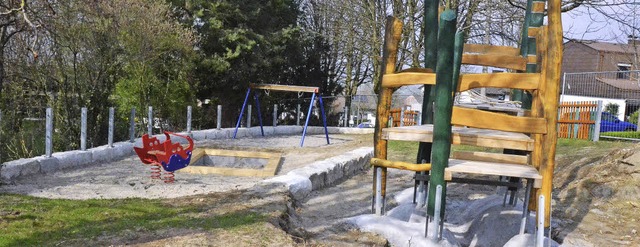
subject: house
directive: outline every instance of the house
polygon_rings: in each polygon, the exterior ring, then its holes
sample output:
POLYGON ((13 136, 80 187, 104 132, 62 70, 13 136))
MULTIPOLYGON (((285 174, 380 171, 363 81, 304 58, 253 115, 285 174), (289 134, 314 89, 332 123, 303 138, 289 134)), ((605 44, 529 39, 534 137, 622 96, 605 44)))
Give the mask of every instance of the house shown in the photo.
POLYGON ((604 104, 618 104, 621 110, 618 118, 622 119, 640 108, 640 79, 638 69, 640 69, 640 40, 636 37, 629 37, 627 44, 579 40, 572 40, 565 43, 562 68, 565 74, 561 93, 561 101, 583 101, 602 100, 604 104))

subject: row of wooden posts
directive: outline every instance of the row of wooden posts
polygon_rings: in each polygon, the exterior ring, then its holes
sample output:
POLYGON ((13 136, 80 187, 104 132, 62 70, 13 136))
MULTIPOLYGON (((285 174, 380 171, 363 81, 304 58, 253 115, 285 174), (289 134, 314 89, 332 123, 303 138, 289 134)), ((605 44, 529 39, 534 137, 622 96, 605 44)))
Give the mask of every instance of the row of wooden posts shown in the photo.
MULTIPOLYGON (((53 150, 53 108, 46 108, 45 121, 45 154, 47 157, 51 157, 53 150)), ((80 118, 81 122, 80 130, 80 150, 85 151, 87 148, 87 108, 83 107, 81 110, 81 114, 80 118)), ((107 144, 109 147, 113 147, 114 140, 115 116, 115 107, 109 107, 108 128, 108 140, 107 144)), ((134 142, 136 137, 135 128, 135 123, 136 109, 132 108, 130 112, 129 123, 129 141, 134 142)), ((153 135, 153 107, 149 105, 147 113, 147 132, 149 135, 153 135)), ((190 134, 192 130, 192 106, 187 106, 187 111, 186 132, 190 134)), ((216 129, 222 129, 222 106, 217 104, 217 110, 216 129)), ((273 117, 273 127, 277 126, 278 112, 278 108, 277 104, 274 104, 273 117)), ((246 127, 251 127, 251 105, 249 105, 246 124, 246 127)), ((297 118, 296 125, 300 125, 300 104, 297 105, 297 118)), ((2 111, 0 111, 0 127, 2 122, 2 111)))

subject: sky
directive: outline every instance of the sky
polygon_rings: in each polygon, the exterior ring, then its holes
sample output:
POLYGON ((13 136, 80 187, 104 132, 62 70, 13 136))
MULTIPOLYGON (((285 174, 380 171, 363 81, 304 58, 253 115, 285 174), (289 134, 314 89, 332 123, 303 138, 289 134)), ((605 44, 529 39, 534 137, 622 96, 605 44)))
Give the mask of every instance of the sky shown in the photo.
MULTIPOLYGON (((591 7, 583 6, 566 13, 562 13, 563 23, 563 27, 565 38, 588 40, 594 40, 623 43, 626 43, 629 33, 628 29, 597 11, 591 7)), ((636 0, 616 0, 610 1, 606 1, 613 6, 603 6, 597 7, 602 11, 618 18, 624 18, 627 20, 625 23, 638 27, 640 23, 639 18, 634 18, 636 14, 640 18, 640 1, 636 0), (623 1, 630 2, 634 2, 637 4, 615 5, 623 1)))

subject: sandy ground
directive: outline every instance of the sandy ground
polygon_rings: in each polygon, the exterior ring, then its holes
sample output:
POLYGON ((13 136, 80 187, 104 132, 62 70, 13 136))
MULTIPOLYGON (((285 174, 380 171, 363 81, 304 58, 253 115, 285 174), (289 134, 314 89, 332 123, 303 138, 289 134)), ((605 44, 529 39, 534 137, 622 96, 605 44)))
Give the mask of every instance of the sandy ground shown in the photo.
MULTIPOLYGON (((142 164, 136 155, 123 160, 104 164, 97 164, 83 168, 56 172, 51 174, 30 176, 19 179, 14 184, 0 186, 0 193, 13 193, 50 198, 82 199, 103 198, 173 198, 185 196, 246 189, 253 186, 264 178, 248 177, 239 177, 215 175, 203 175, 175 172, 175 183, 167 184, 160 180, 150 178, 150 166, 142 164)), ((283 153, 283 157, 278 174, 285 173, 293 169, 305 166, 313 162, 337 155, 364 146, 371 146, 371 135, 330 135, 331 144, 327 145, 325 135, 312 135, 306 137, 304 147, 299 147, 300 136, 285 136, 261 138, 249 138, 206 141, 196 143, 196 148, 201 147, 234 150, 252 150, 283 153)))

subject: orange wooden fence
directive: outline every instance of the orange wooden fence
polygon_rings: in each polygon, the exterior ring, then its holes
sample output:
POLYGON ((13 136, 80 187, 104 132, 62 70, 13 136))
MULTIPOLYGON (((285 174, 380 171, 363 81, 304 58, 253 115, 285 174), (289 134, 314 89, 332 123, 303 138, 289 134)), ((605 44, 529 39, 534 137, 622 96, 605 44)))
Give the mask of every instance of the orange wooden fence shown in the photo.
POLYGON ((580 102, 560 102, 558 109, 558 138, 569 138, 578 139, 593 140, 596 134, 596 124, 599 105, 597 101, 584 101, 580 102))
MULTIPOLYGON (((417 125, 416 119, 419 112, 417 111, 405 110, 404 113, 404 121, 403 125, 406 126, 410 126, 417 125)), ((400 126, 401 120, 401 109, 399 108, 395 108, 397 109, 392 109, 390 110, 390 114, 393 119, 393 126, 391 127, 396 127, 400 126)))

